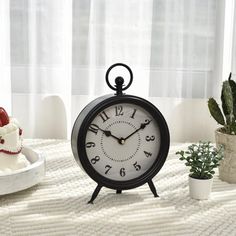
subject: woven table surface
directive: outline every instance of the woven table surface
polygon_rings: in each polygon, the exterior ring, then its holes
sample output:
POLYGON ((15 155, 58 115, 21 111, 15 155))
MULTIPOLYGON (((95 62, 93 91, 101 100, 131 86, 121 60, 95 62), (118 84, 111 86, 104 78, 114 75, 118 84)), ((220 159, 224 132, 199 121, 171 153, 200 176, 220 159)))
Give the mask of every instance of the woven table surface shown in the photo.
POLYGON ((226 183, 219 180, 218 173, 214 176, 213 188, 210 200, 198 201, 190 198, 188 192, 188 171, 183 162, 179 161, 175 153, 178 150, 187 148, 188 144, 172 144, 170 150, 168 158, 162 169, 153 180, 160 198, 154 198, 147 184, 135 189, 125 191, 117 195, 114 190, 103 188, 93 205, 87 203, 97 184, 85 174, 76 163, 72 155, 69 141, 59 140, 26 140, 25 143, 34 149, 44 152, 46 157, 46 176, 41 183, 29 189, 0 197, 0 236, 17 235, 117 235, 215 235, 236 235, 236 185, 226 183))

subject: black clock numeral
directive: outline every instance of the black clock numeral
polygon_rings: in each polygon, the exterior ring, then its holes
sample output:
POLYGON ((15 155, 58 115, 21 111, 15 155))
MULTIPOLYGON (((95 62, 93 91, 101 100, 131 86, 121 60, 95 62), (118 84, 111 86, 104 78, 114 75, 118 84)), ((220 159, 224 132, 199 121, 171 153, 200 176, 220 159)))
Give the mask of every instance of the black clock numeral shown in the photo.
POLYGON ((93 142, 87 142, 86 144, 86 148, 96 147, 95 146, 97 145, 93 142))
POLYGON ((136 163, 138 162, 136 162, 132 165, 135 167, 136 171, 139 171, 141 168, 141 166, 136 163))
POLYGON ((149 152, 144 151, 144 152, 146 156, 147 157, 149 157, 153 155, 151 154, 153 153, 149 152))
POLYGON ((115 109, 115 114, 116 112, 115 116, 123 116, 124 115, 123 111, 123 107, 120 105, 118 106, 116 106, 115 109))
POLYGON ((121 168, 120 171, 120 176, 123 177, 126 175, 125 170, 125 168, 121 168))
POLYGON ((129 117, 133 119, 134 119, 135 114, 137 110, 138 109, 134 109, 134 110, 131 116, 129 117))
POLYGON ((97 135, 99 129, 98 125, 94 124, 92 124, 90 125, 88 130, 96 134, 97 135))
POLYGON ((97 164, 95 163, 97 162, 101 159, 100 158, 99 156, 95 156, 95 157, 91 159, 91 163, 93 164, 97 164))
POLYGON ((122 106, 117 106, 115 107, 116 111, 116 116, 123 116, 124 115, 123 108, 122 106))
POLYGON ((151 135, 153 136, 146 136, 146 140, 147 142, 152 141, 153 141, 155 140, 155 136, 151 135))
POLYGON ((107 169, 105 172, 106 175, 112 167, 113 166, 107 165, 106 164, 105 169, 107 169))
POLYGON ((105 112, 105 111, 102 112, 98 115, 102 118, 103 122, 107 121, 110 117, 108 117, 108 116, 105 112))

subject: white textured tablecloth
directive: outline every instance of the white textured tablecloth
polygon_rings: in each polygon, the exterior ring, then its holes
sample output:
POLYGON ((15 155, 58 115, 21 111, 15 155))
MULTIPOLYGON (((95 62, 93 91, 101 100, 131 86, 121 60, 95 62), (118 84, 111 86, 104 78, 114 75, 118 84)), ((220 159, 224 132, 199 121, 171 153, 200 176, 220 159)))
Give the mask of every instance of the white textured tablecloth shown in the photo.
POLYGON ((223 236, 236 235, 236 185, 228 184, 219 180, 217 174, 214 179, 213 189, 210 200, 200 201, 190 199, 188 192, 188 172, 183 162, 179 161, 174 154, 177 150, 187 148, 187 144, 172 145, 167 161, 162 169, 153 181, 161 198, 154 198, 147 184, 132 190, 128 190, 118 195, 111 189, 103 188, 93 205, 87 204, 96 185, 77 165, 72 156, 69 141, 55 140, 27 140, 26 144, 45 153, 47 162, 47 169, 46 176, 43 182, 27 190, 0 197, 0 236, 17 235, 129 235, 217 235, 223 236))

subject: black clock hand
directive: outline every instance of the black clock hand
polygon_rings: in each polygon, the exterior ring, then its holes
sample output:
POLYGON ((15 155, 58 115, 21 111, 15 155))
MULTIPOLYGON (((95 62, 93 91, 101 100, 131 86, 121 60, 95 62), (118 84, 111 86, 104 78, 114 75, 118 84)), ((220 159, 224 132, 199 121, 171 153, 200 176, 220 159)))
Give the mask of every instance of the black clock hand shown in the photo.
POLYGON ((112 132, 108 130, 104 130, 99 127, 97 128, 102 131, 107 137, 111 137, 110 136, 114 138, 121 144, 122 144, 122 140, 121 142, 122 138, 119 138, 115 136, 111 133, 112 132))
POLYGON ((152 120, 145 120, 145 123, 141 123, 140 128, 139 128, 133 132, 124 139, 124 142, 126 140, 134 134, 140 130, 145 128, 151 121, 152 120))

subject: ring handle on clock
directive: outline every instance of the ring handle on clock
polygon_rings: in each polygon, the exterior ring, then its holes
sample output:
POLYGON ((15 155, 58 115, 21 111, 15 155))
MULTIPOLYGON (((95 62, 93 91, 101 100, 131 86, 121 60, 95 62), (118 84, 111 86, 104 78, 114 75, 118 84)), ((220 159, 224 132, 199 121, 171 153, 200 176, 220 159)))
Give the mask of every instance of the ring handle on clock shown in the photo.
POLYGON ((117 91, 117 95, 121 95, 123 90, 125 90, 129 88, 133 80, 133 74, 131 69, 130 68, 130 67, 123 63, 116 63, 109 67, 109 68, 106 73, 106 77, 105 75, 107 85, 113 90, 117 91), (114 86, 111 85, 109 81, 109 74, 111 70, 115 67, 117 66, 122 66, 124 67, 129 71, 130 75, 130 80, 128 84, 126 85, 128 86, 123 87, 124 79, 121 77, 120 76, 116 77, 115 81, 116 85, 114 86))

